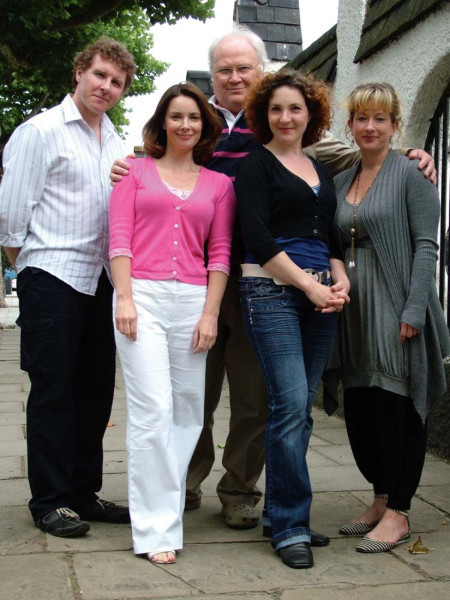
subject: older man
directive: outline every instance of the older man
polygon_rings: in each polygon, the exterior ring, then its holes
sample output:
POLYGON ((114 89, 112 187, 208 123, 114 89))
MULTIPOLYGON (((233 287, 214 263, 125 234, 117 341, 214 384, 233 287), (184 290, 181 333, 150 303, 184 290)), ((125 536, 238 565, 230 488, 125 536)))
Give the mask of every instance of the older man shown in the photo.
MULTIPOLYGON (((220 311, 218 336, 215 346, 209 351, 207 361, 204 428, 189 467, 187 481, 186 510, 198 508, 201 503, 201 485, 211 471, 215 457, 212 431, 214 421, 213 416, 219 402, 225 373, 229 383, 231 412, 228 435, 223 454, 225 473, 218 483, 217 490, 226 524, 235 528, 252 528, 258 524, 258 513, 254 508, 261 498, 261 492, 256 485, 264 466, 264 448, 266 405, 266 392, 260 369, 245 333, 239 300, 239 266, 243 261, 243 246, 238 225, 236 225, 232 250, 232 268, 220 311)), ((252 133, 245 121, 244 104, 247 92, 253 82, 262 77, 267 57, 263 41, 246 27, 236 27, 232 32, 215 41, 210 48, 209 55, 214 94, 211 100, 223 123, 223 130, 213 157, 207 167, 225 173, 233 180, 240 160, 256 146, 252 133)), ((308 153, 322 162, 334 173, 344 170, 358 159, 359 153, 328 134, 321 142, 307 149, 308 153)), ((115 181, 127 172, 127 163, 118 160, 112 176, 115 181)), ((312 546, 322 546, 329 543, 328 537, 311 531, 312 546)), ((432 158, 422 151, 415 151, 410 157, 424 154, 423 168, 432 158)), ((433 172, 432 160, 427 171, 433 172)))
POLYGON ((58 537, 80 537, 90 529, 89 520, 117 523, 129 522, 128 509, 100 499, 96 496, 102 485, 102 440, 110 414, 114 391, 115 349, 112 321, 112 287, 108 278, 108 210, 110 165, 122 148, 121 140, 105 112, 115 106, 132 82, 135 69, 133 57, 121 43, 108 38, 102 38, 78 55, 74 62, 75 93, 66 96, 61 104, 25 122, 14 132, 4 151, 4 175, 0 189, 0 244, 5 246, 10 262, 17 267, 21 336, 21 367, 29 373, 31 385, 27 408, 28 473, 32 496, 29 505, 35 524, 43 531, 58 537))

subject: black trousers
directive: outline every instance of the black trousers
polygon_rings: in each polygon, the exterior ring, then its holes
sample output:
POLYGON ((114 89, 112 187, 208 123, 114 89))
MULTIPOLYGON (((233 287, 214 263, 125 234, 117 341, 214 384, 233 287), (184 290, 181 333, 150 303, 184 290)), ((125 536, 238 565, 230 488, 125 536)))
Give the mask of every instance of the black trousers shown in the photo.
POLYGON ((370 388, 359 387, 345 390, 344 395, 345 420, 350 443, 356 463, 364 477, 373 485, 375 494, 388 494, 387 507, 398 510, 409 510, 412 498, 419 484, 424 462, 426 449, 426 429, 413 405, 412 399, 376 387, 370 388))
POLYGON ((31 384, 27 407, 28 474, 32 496, 29 505, 33 518, 38 519, 54 509, 66 506, 75 508, 95 500, 102 485, 103 452, 102 441, 111 411, 115 376, 115 347, 112 317, 112 287, 104 270, 101 275, 95 297, 80 293, 59 279, 40 269, 28 267, 18 275, 18 290, 20 313, 18 324, 21 328, 21 368, 28 372, 31 384))

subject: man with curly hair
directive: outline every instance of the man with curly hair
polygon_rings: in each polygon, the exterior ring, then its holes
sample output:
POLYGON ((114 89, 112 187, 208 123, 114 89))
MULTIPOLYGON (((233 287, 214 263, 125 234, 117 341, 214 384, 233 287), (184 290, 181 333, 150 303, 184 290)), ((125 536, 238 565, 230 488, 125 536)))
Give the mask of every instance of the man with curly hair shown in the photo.
POLYGON ((98 499, 97 493, 102 487, 103 450, 102 441, 112 406, 115 371, 115 348, 112 321, 112 288, 108 275, 108 230, 109 168, 117 154, 122 152, 122 142, 105 112, 116 105, 131 84, 135 70, 133 56, 117 41, 102 37, 76 57, 74 63, 75 92, 65 97, 61 104, 30 119, 17 128, 4 150, 4 175, 0 189, 0 242, 18 273, 19 319, 21 330, 21 367, 30 375, 31 387, 27 407, 28 474, 32 497, 28 505, 35 523, 42 531, 58 537, 80 537, 90 530, 89 520, 117 523, 129 522, 128 508, 98 499))

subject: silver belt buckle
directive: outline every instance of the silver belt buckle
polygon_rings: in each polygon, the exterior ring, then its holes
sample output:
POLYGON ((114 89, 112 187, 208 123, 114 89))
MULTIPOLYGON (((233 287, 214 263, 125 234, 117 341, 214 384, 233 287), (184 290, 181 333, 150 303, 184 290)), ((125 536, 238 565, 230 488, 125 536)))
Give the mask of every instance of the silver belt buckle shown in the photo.
POLYGON ((327 280, 330 276, 331 275, 329 271, 318 272, 313 269, 308 269, 304 269, 306 273, 308 273, 314 279, 319 283, 322 283, 327 280))

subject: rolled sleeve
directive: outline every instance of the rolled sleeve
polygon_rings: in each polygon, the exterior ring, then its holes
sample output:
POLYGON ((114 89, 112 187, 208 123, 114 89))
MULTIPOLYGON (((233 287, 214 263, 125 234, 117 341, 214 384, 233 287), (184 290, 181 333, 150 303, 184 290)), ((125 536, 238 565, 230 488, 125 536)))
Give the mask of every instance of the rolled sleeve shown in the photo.
POLYGON ((0 188, 0 245, 8 247, 22 247, 28 234, 29 225, 33 209, 43 195, 48 168, 46 162, 44 145, 39 131, 32 125, 25 124, 18 128, 14 133, 5 148, 3 161, 4 173, 0 188))

